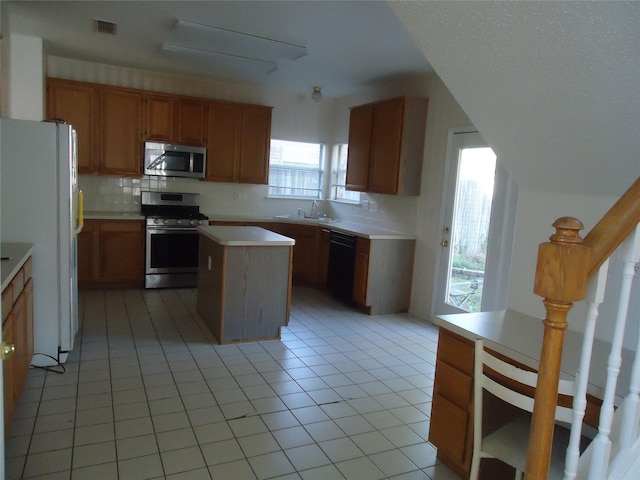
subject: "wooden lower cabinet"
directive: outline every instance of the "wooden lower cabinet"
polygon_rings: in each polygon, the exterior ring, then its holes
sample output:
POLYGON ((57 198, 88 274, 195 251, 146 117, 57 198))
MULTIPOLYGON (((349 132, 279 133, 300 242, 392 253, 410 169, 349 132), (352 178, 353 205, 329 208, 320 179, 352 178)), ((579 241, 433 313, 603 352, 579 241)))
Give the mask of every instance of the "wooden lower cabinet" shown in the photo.
POLYGON ((4 410, 5 432, 9 430, 20 395, 26 379, 33 355, 33 281, 31 277, 31 259, 30 257, 2 293, 2 305, 3 309, 2 322, 2 328, 3 342, 15 345, 15 353, 3 361, 4 397, 4 410))
POLYGON ((360 308, 370 314, 381 314, 403 312, 408 310, 410 302, 415 244, 415 240, 393 239, 370 239, 359 237, 357 238, 352 299, 360 308))
POLYGON ((429 436, 429 440, 438 450, 438 457, 448 466, 463 478, 468 478, 472 458, 473 422, 473 384, 474 344, 470 341, 440 328, 436 365, 436 369, 429 436))
POLYGON ((316 238, 319 227, 312 225, 306 225, 282 223, 273 225, 273 230, 280 234, 295 239, 295 244, 293 250, 293 279, 295 283, 302 284, 314 284, 316 281, 316 275, 317 243, 316 238))
POLYGON ((79 288, 87 289, 94 288, 108 288, 141 287, 144 281, 144 222, 139 220, 87 220, 83 229, 78 238, 78 276, 79 288))
POLYGON ((221 226, 254 226, 263 228, 294 239, 295 243, 293 250, 293 282, 299 284, 325 286, 326 284, 329 249, 329 240, 330 230, 314 225, 303 225, 290 223, 268 222, 224 221, 210 221, 210 225, 221 226))
MULTIPOLYGON (((429 436, 429 440, 438 450, 437 455, 440 460, 463 479, 468 479, 473 455, 473 410, 474 406, 473 395, 474 343, 469 340, 440 327, 429 436)), ((487 394, 484 398, 484 407, 483 423, 485 431, 489 433, 503 425, 518 414, 517 409, 487 394)), ((513 479, 515 472, 513 468, 495 459, 483 459, 480 466, 479 478, 483 480, 513 479)), ((502 355, 503 359, 521 368, 528 368, 508 358, 502 355)))
POLYGON ((354 272, 353 287, 352 300, 362 306, 367 306, 367 299, 368 277, 369 263, 370 241, 364 238, 358 237, 356 244, 356 252, 354 272))
POLYGON ((329 228, 320 227, 317 231, 317 248, 315 278, 317 284, 322 287, 326 286, 327 282, 330 248, 330 238, 331 232, 329 228))

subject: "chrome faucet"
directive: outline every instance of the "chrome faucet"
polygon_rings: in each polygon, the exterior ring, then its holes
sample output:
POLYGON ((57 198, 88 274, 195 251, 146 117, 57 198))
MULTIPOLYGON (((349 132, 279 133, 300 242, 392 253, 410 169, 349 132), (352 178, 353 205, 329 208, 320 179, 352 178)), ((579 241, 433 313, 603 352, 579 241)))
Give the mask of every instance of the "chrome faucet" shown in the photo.
POLYGON ((316 200, 313 200, 311 208, 309 213, 308 215, 305 211, 304 216, 306 218, 318 219, 318 204, 316 200))

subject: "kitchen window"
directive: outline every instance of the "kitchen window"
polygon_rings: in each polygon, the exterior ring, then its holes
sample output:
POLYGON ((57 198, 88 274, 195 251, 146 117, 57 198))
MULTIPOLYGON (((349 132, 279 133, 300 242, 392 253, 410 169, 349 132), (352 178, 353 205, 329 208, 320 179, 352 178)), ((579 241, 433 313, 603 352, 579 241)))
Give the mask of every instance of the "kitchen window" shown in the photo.
POLYGON ((272 139, 270 150, 269 183, 269 197, 288 197, 318 199, 322 198, 322 183, 324 156, 324 144, 289 141, 272 139))
POLYGON ((336 166, 333 177, 333 183, 332 188, 333 194, 332 196, 334 200, 348 202, 360 202, 360 192, 354 191, 349 191, 345 189, 346 181, 347 162, 348 150, 348 144, 343 143, 335 145, 334 154, 334 163, 336 166))

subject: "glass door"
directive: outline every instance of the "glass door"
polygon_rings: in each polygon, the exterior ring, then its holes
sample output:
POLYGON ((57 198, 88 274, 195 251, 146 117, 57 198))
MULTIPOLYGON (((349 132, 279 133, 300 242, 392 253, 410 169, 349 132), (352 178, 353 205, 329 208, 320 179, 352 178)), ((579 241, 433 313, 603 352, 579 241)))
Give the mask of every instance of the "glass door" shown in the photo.
POLYGON ((478 132, 452 133, 449 152, 449 167, 446 197, 445 216, 441 244, 442 248, 438 286, 438 299, 436 303, 436 313, 441 314, 481 311, 486 283, 486 272, 494 192, 494 182, 496 174, 496 155, 486 144, 478 132))

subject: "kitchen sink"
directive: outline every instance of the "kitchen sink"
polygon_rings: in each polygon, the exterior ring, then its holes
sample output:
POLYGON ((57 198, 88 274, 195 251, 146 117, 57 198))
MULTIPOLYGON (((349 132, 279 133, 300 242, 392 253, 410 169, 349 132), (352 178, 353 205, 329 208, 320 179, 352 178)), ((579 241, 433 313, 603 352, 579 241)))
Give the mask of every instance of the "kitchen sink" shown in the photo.
POLYGON ((336 220, 327 217, 319 218, 314 218, 300 217, 292 215, 277 215, 272 218, 279 219, 284 219, 304 223, 328 223, 336 220))

